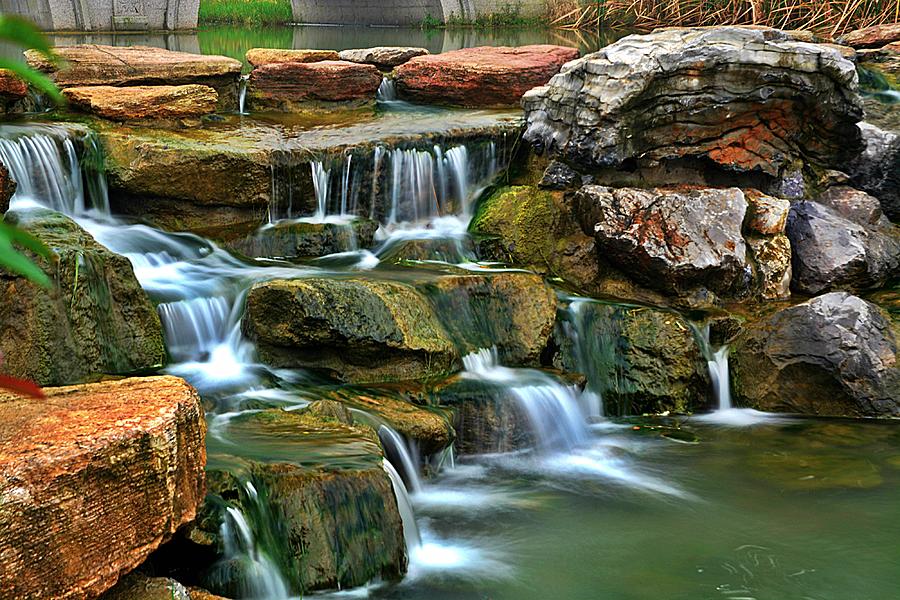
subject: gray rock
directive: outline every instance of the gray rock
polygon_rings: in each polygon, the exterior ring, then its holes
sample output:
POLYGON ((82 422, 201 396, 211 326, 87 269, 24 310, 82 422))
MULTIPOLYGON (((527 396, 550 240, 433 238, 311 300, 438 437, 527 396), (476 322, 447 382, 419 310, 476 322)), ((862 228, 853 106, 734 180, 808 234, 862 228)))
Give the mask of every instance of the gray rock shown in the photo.
POLYGON ((430 54, 427 49, 415 47, 375 47, 364 49, 350 49, 339 52, 340 59, 345 61, 373 65, 382 70, 388 70, 405 63, 417 56, 421 56, 430 54))
POLYGON ((732 357, 734 394, 740 403, 763 410, 838 416, 900 416, 900 371, 898 367, 896 339, 886 318, 876 306, 848 293, 838 292, 827 294, 777 313, 748 327, 737 339, 732 357))
MULTIPOLYGON (((895 228, 884 218, 874 225, 852 221, 833 208, 814 202, 803 201, 793 204, 788 221, 787 234, 793 247, 793 287, 795 291, 808 294, 815 294, 835 289, 863 289, 881 285, 897 273, 900 266, 900 239, 895 228)), ((841 210, 846 214, 855 214, 855 208, 846 204, 841 210)))
POLYGON ((585 234, 595 237, 601 256, 632 277, 651 288, 681 294, 693 288, 704 287, 721 294, 741 295, 749 291, 750 269, 746 254, 746 245, 740 231, 748 205, 741 190, 735 188, 674 191, 659 189, 610 188, 599 186, 585 186, 576 194, 574 205, 576 216, 585 234))
POLYGON ((833 48, 797 41, 779 30, 724 27, 670 30, 627 37, 595 53, 569 63, 547 85, 530 90, 522 99, 527 118, 526 139, 539 149, 558 154, 577 167, 595 168, 620 165, 628 159, 660 160, 699 156, 732 171, 756 171, 778 178, 793 172, 800 163, 839 167, 859 151, 861 143, 857 124, 863 113, 855 65, 833 48))
POLYGON ((582 184, 582 177, 579 173, 563 162, 554 160, 546 168, 539 183, 539 187, 552 190, 565 190, 580 187, 582 184))
POLYGON ((864 151, 850 163, 847 168, 853 185, 878 198, 884 212, 892 221, 900 221, 900 136, 880 129, 867 123, 859 123, 865 146, 864 151))

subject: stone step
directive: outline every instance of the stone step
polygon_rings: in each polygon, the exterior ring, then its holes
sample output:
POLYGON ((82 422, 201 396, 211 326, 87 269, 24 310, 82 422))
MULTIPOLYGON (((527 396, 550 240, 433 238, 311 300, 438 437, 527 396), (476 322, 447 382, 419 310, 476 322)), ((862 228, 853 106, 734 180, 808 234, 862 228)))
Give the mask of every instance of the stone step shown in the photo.
POLYGON ((199 118, 216 111, 218 100, 218 93, 209 86, 192 84, 177 86, 141 86, 129 87, 99 86, 73 87, 64 90, 64 94, 72 105, 80 110, 92 113, 104 118, 116 121, 146 121, 155 126, 169 126, 174 121, 181 123, 189 121, 199 124, 199 118))

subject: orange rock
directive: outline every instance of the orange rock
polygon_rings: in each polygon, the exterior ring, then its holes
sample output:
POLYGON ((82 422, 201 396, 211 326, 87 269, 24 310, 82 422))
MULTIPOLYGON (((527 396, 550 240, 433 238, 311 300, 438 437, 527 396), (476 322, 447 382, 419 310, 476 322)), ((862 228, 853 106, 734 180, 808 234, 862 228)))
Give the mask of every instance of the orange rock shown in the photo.
POLYGON ((4 598, 52 598, 62 600, 94 598, 114 585, 121 576, 139 565, 180 527, 193 520, 205 493, 205 420, 196 391, 180 378, 167 376, 128 379, 68 387, 45 389, 46 400, 33 400, 0 393, 0 572, 0 595, 4 598))
POLYGON ((11 72, 5 69, 0 69, 0 101, 6 102, 19 100, 25 97, 28 91, 27 85, 20 79, 11 72))
POLYGON ((290 110, 290 104, 296 102, 322 101, 331 102, 347 102, 374 101, 377 90, 382 80, 381 72, 374 66, 343 61, 323 61, 312 63, 271 63, 256 68, 251 72, 249 80, 249 97, 253 107, 285 108, 290 110))
POLYGON ((839 39, 838 43, 858 49, 865 48, 879 48, 889 43, 900 40, 900 22, 867 27, 847 34, 839 39))
POLYGON ((203 85, 183 85, 181 86, 143 86, 129 87, 95 86, 66 88, 63 93, 74 107, 111 120, 122 121, 153 119, 175 119, 196 118, 215 112, 218 100, 218 93, 210 87, 203 85))
POLYGON ((275 63, 309 63, 325 61, 335 61, 340 60, 339 52, 331 50, 289 49, 279 49, 255 48, 247 51, 245 58, 251 65, 256 66, 275 63))

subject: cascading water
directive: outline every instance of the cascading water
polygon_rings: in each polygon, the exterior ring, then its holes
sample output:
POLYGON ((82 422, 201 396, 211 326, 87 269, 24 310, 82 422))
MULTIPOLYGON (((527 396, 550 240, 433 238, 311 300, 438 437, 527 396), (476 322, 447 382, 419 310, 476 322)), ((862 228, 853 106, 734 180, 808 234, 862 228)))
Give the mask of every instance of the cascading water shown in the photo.
POLYGON ((240 79, 239 99, 238 110, 238 115, 246 115, 250 114, 246 111, 246 98, 249 76, 250 75, 242 75, 240 79))
POLYGON ((386 424, 381 424, 377 430, 388 457, 398 464, 402 466, 402 478, 411 494, 421 492, 422 484, 418 466, 418 460, 414 458, 406 442, 398 432, 386 424))
POLYGON ((409 494, 400 475, 389 460, 385 459, 383 462, 383 468, 388 475, 391 481, 393 490, 396 498, 403 527, 407 550, 410 554, 421 545, 421 538, 411 501, 409 494))
POLYGON ((592 312, 588 310, 591 302, 582 298, 572 297, 565 313, 565 318, 560 321, 560 326, 572 345, 577 370, 586 377, 587 383, 581 397, 588 418, 598 418, 603 417, 604 413, 601 385, 598 379, 600 375, 597 363, 605 353, 603 348, 597 347, 603 342, 592 330, 592 312))
POLYGON ((394 80, 387 77, 383 77, 382 81, 377 91, 376 98, 377 102, 392 102, 397 101, 396 87, 395 86, 394 80))

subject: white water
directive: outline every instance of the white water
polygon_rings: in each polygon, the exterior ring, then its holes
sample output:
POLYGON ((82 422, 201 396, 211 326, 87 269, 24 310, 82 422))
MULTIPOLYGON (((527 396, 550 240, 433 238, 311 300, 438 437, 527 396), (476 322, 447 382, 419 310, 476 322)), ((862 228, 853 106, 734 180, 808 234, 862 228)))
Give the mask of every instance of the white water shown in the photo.
POLYGON ((397 101, 397 97, 395 84, 393 80, 387 77, 383 77, 382 81, 377 91, 376 98, 377 102, 392 102, 397 101))
POLYGON ((591 331, 588 308, 592 301, 572 296, 566 312, 566 318, 561 321, 561 326, 565 335, 569 338, 577 364, 577 370, 587 378, 587 384, 582 394, 582 402, 588 417, 594 419, 602 418, 604 414, 603 400, 596 363, 598 356, 597 342, 595 333, 591 331))
POLYGON ((410 493, 413 494, 420 492, 422 488, 422 484, 421 477, 418 466, 418 459, 414 457, 403 437, 395 430, 388 425, 382 424, 378 429, 379 436, 389 455, 397 457, 403 470, 403 479, 410 493))
POLYGON ((417 523, 409 494, 400 475, 388 460, 384 459, 382 464, 391 481, 401 517, 408 554, 410 554, 421 545, 421 540, 417 523))
POLYGON ((240 79, 239 100, 238 115, 249 115, 245 108, 248 83, 249 75, 242 75, 240 79))

